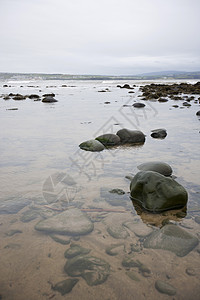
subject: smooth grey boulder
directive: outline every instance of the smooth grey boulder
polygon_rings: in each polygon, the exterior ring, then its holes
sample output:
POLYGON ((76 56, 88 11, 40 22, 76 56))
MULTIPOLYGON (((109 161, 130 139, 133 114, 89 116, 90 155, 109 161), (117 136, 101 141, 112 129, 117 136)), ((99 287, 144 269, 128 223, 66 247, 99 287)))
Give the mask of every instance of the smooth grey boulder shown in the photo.
POLYGON ((173 172, 171 166, 166 163, 158 161, 151 161, 153 162, 148 162, 141 164, 138 166, 136 167, 140 170, 145 171, 152 171, 157 172, 165 176, 171 176, 172 172, 173 172))
POLYGON ((118 131, 117 134, 120 137, 121 143, 125 143, 140 144, 145 142, 145 134, 144 136, 143 132, 136 130, 130 130, 125 128, 118 131))
POLYGON ((159 230, 154 231, 154 232, 145 239, 144 244, 143 244, 145 248, 157 249, 161 249, 170 251, 174 253, 178 256, 182 257, 186 255, 191 251, 193 250, 193 248, 197 246, 199 242, 197 238, 183 229, 178 226, 173 224, 170 224, 163 227, 159 230))
POLYGON ((105 149, 104 145, 100 142, 98 140, 92 139, 93 140, 89 140, 84 142, 79 145, 79 147, 83 150, 88 151, 97 152, 101 151, 105 149))
POLYGON ((108 134, 104 134, 100 136, 99 136, 95 139, 97 140, 103 144, 105 146, 111 146, 118 145, 120 142, 120 137, 117 135, 110 133, 108 134))
POLYGON ((155 288, 161 293, 169 295, 174 295, 176 294, 176 290, 173 286, 166 282, 159 280, 158 279, 155 283, 155 288))
POLYGON ((167 135, 166 129, 154 129, 156 130, 151 130, 152 134, 151 132, 151 137, 156 138, 164 139, 167 135))
POLYGON ((150 171, 139 171, 134 177, 131 182, 130 187, 130 194, 132 199, 141 202, 142 207, 152 212, 160 212, 166 210, 179 208, 185 206, 187 202, 188 197, 187 192, 183 186, 178 183, 173 179, 162 175, 156 172, 150 171))
POLYGON ((70 235, 82 235, 90 233, 93 229, 93 224, 89 219, 86 214, 85 214, 78 209, 74 208, 75 209, 70 209, 63 212, 57 215, 41 221, 35 225, 35 229, 39 231, 43 231, 49 233, 54 233, 70 235))

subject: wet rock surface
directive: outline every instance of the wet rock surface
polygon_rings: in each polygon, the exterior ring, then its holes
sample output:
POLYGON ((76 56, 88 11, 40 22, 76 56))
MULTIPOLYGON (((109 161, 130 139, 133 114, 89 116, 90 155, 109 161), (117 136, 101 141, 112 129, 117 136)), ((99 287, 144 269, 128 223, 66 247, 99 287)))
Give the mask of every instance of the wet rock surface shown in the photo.
POLYGON ((95 152, 99 152, 105 149, 104 145, 100 142, 97 140, 89 140, 87 141, 86 141, 80 144, 79 146, 82 150, 95 152))
POLYGON ((110 271, 110 265, 105 261, 99 258, 91 256, 79 255, 67 261, 64 267, 65 272, 70 276, 74 277, 78 277, 81 276, 87 283, 90 286, 98 285, 104 283, 107 279, 109 275, 110 271))
POLYGON ((130 130, 125 128, 118 131, 117 134, 120 138, 122 144, 123 143, 138 144, 146 142, 145 141, 145 137, 144 133, 138 130, 130 130))
POLYGON ((151 161, 153 162, 148 162, 141 164, 138 166, 136 167, 140 170, 145 171, 152 171, 157 172, 165 176, 170 176, 172 174, 172 170, 171 166, 166 163, 158 161, 151 161))
POLYGON ((156 138, 164 139, 167 135, 167 133, 166 129, 154 129, 153 131, 152 129, 151 137, 156 138))
POLYGON ((159 230, 155 231, 149 236, 145 239, 144 243, 144 247, 147 248, 157 249, 161 249, 170 251, 174 253, 178 256, 182 257, 186 255, 195 248, 198 244, 199 243, 197 238, 183 229, 176 225, 170 224, 166 225, 159 230))
POLYGON ((153 171, 141 171, 136 174, 132 180, 130 185, 130 189, 131 193, 130 194, 132 199, 137 201, 141 204, 143 208, 153 212, 160 212, 166 210, 173 209, 185 206, 187 202, 188 197, 187 192, 182 185, 181 185, 173 179, 165 176, 153 171))
POLYGON ((93 224, 86 215, 86 214, 82 213, 79 209, 73 208, 75 209, 70 209, 63 212, 57 215, 41 221, 35 225, 35 229, 39 231, 43 231, 49 233, 56 233, 70 235, 82 235, 90 233, 93 229, 93 224))
POLYGON ((120 139, 118 135, 112 134, 104 134, 102 135, 97 137, 96 140, 97 140, 103 144, 105 146, 111 146, 118 145, 120 143, 120 139))
POLYGON ((79 245, 75 244, 71 244, 69 249, 66 250, 64 254, 65 258, 72 258, 78 255, 90 254, 88 253, 92 250, 84 248, 79 245))

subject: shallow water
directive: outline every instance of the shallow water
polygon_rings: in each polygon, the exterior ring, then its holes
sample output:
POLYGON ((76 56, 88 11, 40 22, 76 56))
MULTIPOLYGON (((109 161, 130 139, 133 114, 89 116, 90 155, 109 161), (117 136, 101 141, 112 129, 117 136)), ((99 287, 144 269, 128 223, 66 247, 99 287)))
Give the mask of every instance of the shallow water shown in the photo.
POLYGON ((142 231, 144 224, 146 229, 160 227, 163 221, 170 220, 199 238, 200 234, 200 225, 195 221, 195 217, 200 216, 199 183, 199 121, 196 113, 200 108, 198 103, 191 102, 192 107, 181 109, 182 101, 170 101, 163 103, 148 101, 142 110, 128 106, 139 100, 139 86, 149 82, 132 81, 128 84, 136 84, 135 93, 130 95, 129 90, 116 88, 117 84, 124 84, 124 82, 96 81, 43 81, 25 82, 13 81, 6 83, 11 86, 3 88, 4 82, 0 82, 0 95, 9 93, 36 94, 55 93, 58 102, 51 104, 29 99, 22 101, 6 100, 0 99, 1 140, 0 149, 1 156, 0 167, 0 177, 1 201, 10 197, 28 199, 32 201, 16 214, 0 214, 1 259, 0 292, 2 299, 114 299, 166 299, 170 296, 158 292, 155 288, 155 282, 160 279, 167 282, 176 288, 174 299, 197 299, 200 291, 199 284, 200 275, 198 246, 185 257, 177 257, 174 253, 164 250, 142 248, 142 238, 129 230, 129 237, 117 239, 108 234, 107 228, 112 225, 119 225, 129 220, 135 220, 142 231), (110 275, 104 284, 89 287, 81 276, 78 282, 70 293, 63 296, 58 292, 51 289, 52 285, 69 277, 64 273, 64 253, 69 246, 58 243, 48 235, 35 230, 34 226, 41 219, 57 214, 63 205, 82 208, 94 223, 94 229, 90 234, 82 236, 78 241, 72 241, 91 250, 91 255, 103 259, 111 265, 110 275), (176 180, 187 189, 189 196, 186 215, 180 211, 171 211, 155 215, 144 211, 128 199, 123 206, 112 206, 106 200, 109 195, 102 198, 102 189, 108 191, 115 188, 120 188, 129 193, 129 180, 124 176, 136 174, 138 164, 154 160, 164 161, 172 166, 176 180), (146 143, 141 146, 121 146, 98 153, 84 152, 77 147, 82 141, 90 139, 107 132, 115 133, 123 127, 141 130, 146 134, 146 143), (136 244, 140 251, 134 253, 134 259, 138 260, 150 269, 150 274, 144 274, 137 268, 126 268, 122 266, 122 259, 131 252, 131 244, 136 244), (168 135, 164 140, 153 139, 150 135, 152 129, 166 128, 168 135), (28 222, 23 222, 23 216, 29 209, 39 212, 36 218, 28 222), (107 246, 122 243, 117 249, 117 255, 111 256, 105 252, 107 246), (139 281, 131 280, 127 275, 128 269, 135 272, 139 281), (68 179, 68 185, 63 185, 60 181, 60 176, 68 179), (195 275, 190 275, 185 271, 189 268, 194 270, 195 275), (49 203, 52 196, 58 200, 55 204, 49 203), (105 88, 109 88, 110 92, 98 92, 105 88), (69 178, 76 183, 69 184, 69 178), (13 236, 11 230, 18 230, 13 236), (178 103, 178 108, 171 107, 178 103), (18 108, 18 110, 7 110, 12 108, 18 108), (68 87, 61 87, 64 83, 68 87))

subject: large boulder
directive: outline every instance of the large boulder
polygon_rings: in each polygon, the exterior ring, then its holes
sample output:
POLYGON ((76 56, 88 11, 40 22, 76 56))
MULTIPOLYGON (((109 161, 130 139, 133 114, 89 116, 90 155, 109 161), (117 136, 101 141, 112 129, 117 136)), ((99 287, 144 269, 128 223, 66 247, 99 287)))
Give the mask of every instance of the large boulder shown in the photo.
POLYGON ((136 130, 130 130, 125 128, 120 130, 117 133, 117 134, 120 138, 122 144, 127 143, 140 144, 145 142, 145 134, 144 136, 143 132, 136 130))
POLYGON ((35 229, 39 231, 43 231, 49 233, 56 233, 70 235, 82 235, 90 233, 93 229, 93 224, 85 214, 83 213, 78 209, 74 208, 75 209, 70 209, 63 212, 57 215, 41 221, 35 225, 35 229))
POLYGON ((146 248, 157 249, 161 249, 170 251, 174 253, 178 256, 182 257, 188 254, 193 248, 197 246, 199 242, 198 241, 197 237, 194 236, 178 226, 173 224, 170 224, 163 227, 159 230, 154 231, 154 232, 145 239, 144 243, 144 247, 146 248))
POLYGON ((106 134, 104 134, 100 136, 99 136, 95 139, 97 140, 103 144, 105 146, 111 146, 118 145, 120 142, 120 137, 117 135, 110 133, 106 134))
POLYGON ((83 150, 95 152, 97 152, 101 151, 105 149, 104 145, 100 142, 98 140, 92 139, 93 140, 89 140, 84 142, 79 145, 79 147, 83 150))
POLYGON ((171 176, 172 172, 172 170, 171 166, 166 163, 158 161, 154 161, 150 162, 147 162, 142 164, 136 167, 140 170, 145 171, 152 171, 157 172, 165 176, 171 176))
POLYGON ((187 202, 188 196, 185 188, 178 183, 173 179, 162 175, 156 172, 152 171, 139 171, 134 177, 131 182, 130 187, 131 193, 131 198, 134 200, 139 201, 144 208, 152 212, 160 212, 166 210, 179 208, 185 206, 187 202))

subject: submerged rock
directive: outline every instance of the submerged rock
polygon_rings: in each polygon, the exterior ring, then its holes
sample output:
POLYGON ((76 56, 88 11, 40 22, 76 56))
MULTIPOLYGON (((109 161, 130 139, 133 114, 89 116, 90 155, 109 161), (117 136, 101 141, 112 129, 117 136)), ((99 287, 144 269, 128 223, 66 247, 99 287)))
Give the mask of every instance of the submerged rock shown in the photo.
POLYGON ((170 225, 166 225, 159 230, 154 231, 151 235, 146 238, 144 242, 144 247, 146 248, 157 249, 161 249, 170 251, 174 253, 178 256, 182 257, 186 255, 196 247, 199 243, 197 238, 183 229, 173 224, 168 224, 170 225))
POLYGON ((145 171, 152 171, 157 172, 165 176, 171 176, 172 172, 172 170, 171 166, 166 163, 157 161, 153 161, 151 162, 147 162, 142 164, 136 167, 140 170, 145 171))
POLYGON ((119 224, 112 224, 107 227, 107 231, 113 238, 120 239, 126 239, 129 235, 128 231, 127 231, 123 225, 119 224))
POLYGON ((109 191, 109 189, 103 188, 100 189, 100 194, 103 199, 108 203, 113 206, 121 206, 126 207, 130 205, 131 207, 132 205, 132 204, 129 197, 123 190, 119 189, 114 189, 109 191))
POLYGON ((52 285, 52 287, 51 288, 56 291, 57 291, 62 295, 64 295, 70 292, 79 280, 80 279, 72 278, 74 279, 70 278, 69 278, 67 279, 62 281, 57 283, 58 284, 52 285))
POLYGON ((82 213, 79 209, 73 208, 75 209, 70 209, 63 212, 57 215, 41 221, 35 225, 35 229, 39 231, 42 231, 50 233, 56 233, 70 235, 82 235, 90 233, 93 229, 93 224, 86 215, 86 214, 82 213))
POLYGON ((13 196, 4 200, 0 200, 0 214, 15 214, 17 213, 26 206, 30 204, 32 202, 28 199, 27 199, 17 196, 13 196))
POLYGON ((69 249, 66 250, 64 254, 65 258, 72 258, 78 255, 79 255, 90 254, 88 253, 92 250, 91 249, 87 249, 82 247, 79 245, 75 244, 71 244, 69 249))
POLYGON ((145 237, 152 233, 152 228, 147 226, 147 225, 142 222, 135 222, 128 221, 122 224, 124 225, 124 226, 128 228, 128 229, 134 233, 135 233, 136 236, 141 237, 145 237))
POLYGON ((145 141, 145 134, 144 136, 143 132, 136 130, 130 130, 125 128, 118 131, 117 134, 120 138, 121 139, 121 143, 128 143, 137 144, 144 143, 145 141))
POLYGON ((187 202, 188 196, 186 191, 183 186, 182 186, 173 179, 162 175, 156 172, 150 171, 141 171, 136 174, 131 182, 130 186, 131 194, 131 198, 134 200, 139 201, 143 208, 153 212, 160 212, 166 210, 173 209, 185 206, 187 202))
POLYGON ((98 152, 104 150, 105 148, 103 144, 97 140, 93 139, 95 140, 89 140, 84 142, 79 145, 79 147, 83 150, 95 152, 98 152))
POLYGON ((99 136, 95 139, 97 140, 103 144, 105 146, 111 146, 118 145, 120 143, 120 139, 118 135, 113 134, 109 133, 111 134, 104 134, 100 136, 99 136))
POLYGON ((170 284, 160 280, 157 280, 155 283, 155 287, 159 292, 164 294, 171 295, 171 296, 176 294, 176 289, 171 285, 170 284))
POLYGON ((151 137, 156 138, 164 139, 167 135, 166 129, 154 129, 156 130, 152 130, 151 137))
POLYGON ((85 280, 89 286, 99 285, 100 284, 104 283, 107 279, 109 275, 110 271, 110 265, 105 261, 99 258, 91 256, 79 255, 67 261, 64 267, 65 272, 70 276, 74 277, 78 277, 80 276, 85 279, 85 280))

